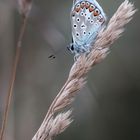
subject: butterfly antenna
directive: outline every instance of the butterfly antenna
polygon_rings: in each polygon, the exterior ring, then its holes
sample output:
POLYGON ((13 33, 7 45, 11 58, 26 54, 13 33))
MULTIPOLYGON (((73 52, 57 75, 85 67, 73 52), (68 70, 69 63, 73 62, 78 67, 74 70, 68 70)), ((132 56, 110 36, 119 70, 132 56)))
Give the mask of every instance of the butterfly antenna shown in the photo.
POLYGON ((47 58, 49 58, 52 59, 50 58, 55 59, 56 58, 55 55, 51 54, 53 55, 51 55, 47 58))

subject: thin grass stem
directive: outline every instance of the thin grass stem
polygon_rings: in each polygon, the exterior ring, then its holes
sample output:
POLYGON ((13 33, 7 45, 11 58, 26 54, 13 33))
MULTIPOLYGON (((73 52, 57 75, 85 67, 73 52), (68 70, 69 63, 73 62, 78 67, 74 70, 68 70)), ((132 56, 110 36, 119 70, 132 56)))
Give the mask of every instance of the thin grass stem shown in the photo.
POLYGON ((6 126, 8 119, 10 107, 13 94, 13 93, 15 82, 17 70, 18 65, 21 52, 21 47, 24 34, 26 26, 27 21, 27 17, 23 16, 22 17, 22 21, 20 31, 18 40, 16 48, 16 52, 13 64, 12 72, 11 73, 11 77, 9 85, 8 93, 6 99, 6 103, 4 111, 3 119, 2 124, 0 135, 0 140, 3 140, 6 127, 6 126))

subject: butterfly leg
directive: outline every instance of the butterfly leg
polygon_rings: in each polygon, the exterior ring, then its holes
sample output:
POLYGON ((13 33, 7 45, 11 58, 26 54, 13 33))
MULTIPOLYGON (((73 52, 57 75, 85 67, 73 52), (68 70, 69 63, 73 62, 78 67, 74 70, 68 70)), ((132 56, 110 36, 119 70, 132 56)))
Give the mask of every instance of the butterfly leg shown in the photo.
POLYGON ((85 50, 86 53, 89 53, 91 50, 91 45, 89 44, 87 44, 83 46, 85 50))
POLYGON ((75 54, 74 59, 74 61, 78 61, 77 60, 80 55, 81 54, 76 53, 78 54, 75 54))

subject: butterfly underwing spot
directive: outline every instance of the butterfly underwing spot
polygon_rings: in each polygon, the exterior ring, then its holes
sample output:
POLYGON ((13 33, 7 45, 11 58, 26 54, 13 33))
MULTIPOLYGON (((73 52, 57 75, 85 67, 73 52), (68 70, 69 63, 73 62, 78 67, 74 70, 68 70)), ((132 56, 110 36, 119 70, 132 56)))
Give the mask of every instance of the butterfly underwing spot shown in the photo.
POLYGON ((78 27, 76 26, 78 25, 74 24, 74 28, 78 27))
POLYGON ((72 13, 72 17, 74 18, 75 17, 75 13, 72 13))
POLYGON ((92 20, 89 22, 92 24, 95 22, 92 20))
POLYGON ((90 6, 90 3, 88 2, 86 2, 85 6, 87 10, 90 6))
POLYGON ((86 31, 85 32, 84 30, 83 35, 86 35, 86 31))
POLYGON ((98 26, 98 23, 95 23, 94 25, 95 27, 98 26))
POLYGON ((76 22, 80 22, 80 18, 75 19, 78 21, 76 22))
POLYGON ((99 9, 96 8, 93 13, 94 16, 98 16, 100 13, 99 9))
POLYGON ((85 13, 81 12, 81 16, 84 16, 84 14, 85 13))
POLYGON ((77 38, 79 35, 79 33, 76 33, 77 38))
POLYGON ((104 19, 103 19, 102 15, 99 15, 97 19, 99 22, 103 22, 104 19))
POLYGON ((75 8, 75 11, 78 13, 80 11, 80 7, 81 8, 79 3, 78 3, 75 8))
POLYGON ((81 8, 83 9, 85 6, 85 2, 81 2, 81 8))
POLYGON ((83 24, 82 23, 81 28, 86 28, 86 26, 87 25, 83 24))
POLYGON ((89 11, 92 12, 94 11, 95 7, 92 3, 89 8, 89 11))
POLYGON ((100 21, 98 22, 101 22, 102 23, 104 19, 102 18, 98 20, 100 21))
POLYGON ((88 17, 88 21, 90 21, 90 19, 92 18, 88 17))

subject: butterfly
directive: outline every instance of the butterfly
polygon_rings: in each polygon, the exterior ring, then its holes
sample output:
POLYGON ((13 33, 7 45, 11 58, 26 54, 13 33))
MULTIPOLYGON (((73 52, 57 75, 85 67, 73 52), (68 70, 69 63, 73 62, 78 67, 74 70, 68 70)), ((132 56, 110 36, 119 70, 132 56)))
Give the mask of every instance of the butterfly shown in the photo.
POLYGON ((76 55, 75 56, 74 58, 76 59, 83 53, 89 53, 91 49, 91 43, 94 43, 99 32, 104 26, 105 28, 106 16, 102 8, 96 0, 74 0, 73 3, 70 16, 71 17, 72 35, 72 43, 68 46, 68 50, 72 51, 70 52, 76 55))

